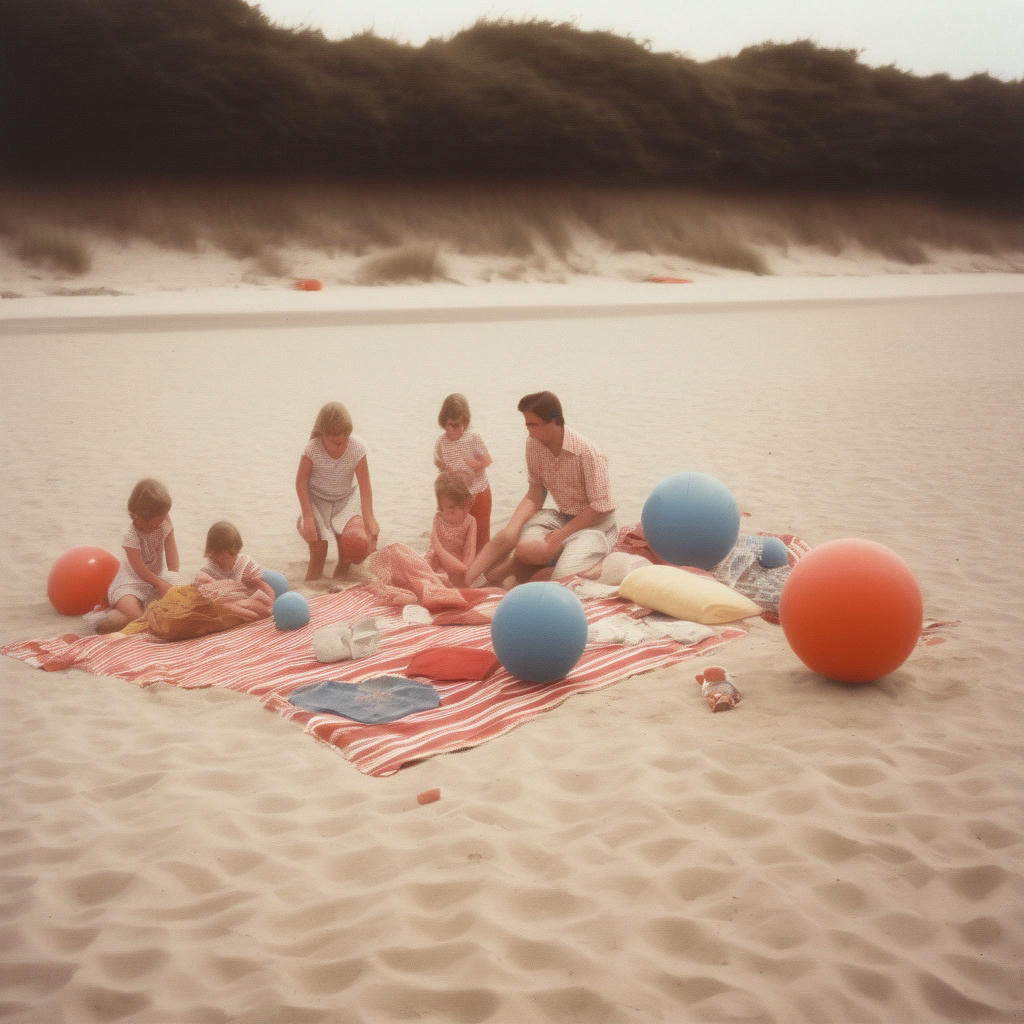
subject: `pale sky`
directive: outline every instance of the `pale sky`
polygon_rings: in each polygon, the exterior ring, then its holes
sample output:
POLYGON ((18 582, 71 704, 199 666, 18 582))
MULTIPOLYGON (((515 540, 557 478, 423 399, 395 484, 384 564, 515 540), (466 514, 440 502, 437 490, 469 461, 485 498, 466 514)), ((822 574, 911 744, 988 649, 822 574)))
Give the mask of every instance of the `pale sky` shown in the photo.
POLYGON ((921 75, 945 72, 958 79, 982 71, 1006 80, 1024 78, 1024 0, 768 0, 479 0, 370 0, 364 4, 344 0, 246 0, 279 26, 319 28, 330 39, 342 39, 363 31, 419 46, 430 38, 447 38, 481 18, 521 20, 532 18, 571 23, 584 30, 606 30, 650 44, 654 51, 676 51, 699 62, 735 53, 744 47, 766 41, 785 42, 808 38, 820 46, 859 50, 863 62, 872 66, 891 65, 921 75))

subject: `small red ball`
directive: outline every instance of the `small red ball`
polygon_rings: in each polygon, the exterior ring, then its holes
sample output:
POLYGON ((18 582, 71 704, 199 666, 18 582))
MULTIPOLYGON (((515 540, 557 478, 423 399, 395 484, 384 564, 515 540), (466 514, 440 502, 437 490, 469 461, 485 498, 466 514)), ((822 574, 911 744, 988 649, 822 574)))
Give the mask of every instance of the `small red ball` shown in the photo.
POLYGON ((823 544, 802 557, 793 568, 781 594, 779 613, 783 631, 792 650, 809 669, 841 682, 858 683, 876 680, 900 667, 917 645, 923 622, 922 593, 912 572, 903 560, 886 546, 868 540, 844 539, 823 544))

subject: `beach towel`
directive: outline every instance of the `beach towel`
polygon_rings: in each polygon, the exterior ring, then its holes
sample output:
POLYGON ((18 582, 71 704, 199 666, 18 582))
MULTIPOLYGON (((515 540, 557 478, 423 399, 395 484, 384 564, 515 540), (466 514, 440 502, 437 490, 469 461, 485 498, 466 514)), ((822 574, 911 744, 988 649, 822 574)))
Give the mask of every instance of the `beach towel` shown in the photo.
MULTIPOLYGON (((699 643, 686 645, 664 637, 636 646, 608 643, 588 645, 578 663, 564 679, 543 686, 519 681, 499 665, 483 679, 429 680, 440 696, 439 706, 387 723, 369 725, 296 707, 289 698, 301 687, 324 680, 326 666, 315 658, 311 645, 314 631, 329 624, 373 617, 380 632, 377 650, 369 657, 331 664, 330 676, 338 682, 356 682, 372 674, 405 674, 416 653, 444 645, 493 652, 486 613, 492 613, 504 592, 488 595, 475 607, 484 621, 466 625, 404 624, 400 608, 384 603, 368 584, 310 599, 310 621, 306 626, 281 632, 271 618, 202 637, 170 643, 145 634, 78 637, 74 635, 15 643, 4 647, 2 653, 48 671, 76 668, 87 672, 129 680, 142 687, 161 682, 188 689, 214 686, 252 695, 269 709, 295 722, 316 739, 335 748, 359 770, 370 776, 390 776, 409 762, 478 745, 505 734, 577 694, 610 686, 627 678, 706 654, 745 634, 740 628, 726 627, 699 643)), ((614 598, 582 600, 589 624, 622 612, 623 602, 614 598)))

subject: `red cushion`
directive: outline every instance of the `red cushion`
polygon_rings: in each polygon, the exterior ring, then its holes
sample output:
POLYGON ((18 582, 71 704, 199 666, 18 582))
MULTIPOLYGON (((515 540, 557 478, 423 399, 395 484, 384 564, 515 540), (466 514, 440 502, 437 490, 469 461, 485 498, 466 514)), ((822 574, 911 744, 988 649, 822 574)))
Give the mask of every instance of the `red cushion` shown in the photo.
POLYGON ((439 646, 425 649, 415 654, 406 669, 406 674, 440 680, 461 680, 482 679, 493 670, 498 663, 498 658, 492 650, 452 646, 439 646))

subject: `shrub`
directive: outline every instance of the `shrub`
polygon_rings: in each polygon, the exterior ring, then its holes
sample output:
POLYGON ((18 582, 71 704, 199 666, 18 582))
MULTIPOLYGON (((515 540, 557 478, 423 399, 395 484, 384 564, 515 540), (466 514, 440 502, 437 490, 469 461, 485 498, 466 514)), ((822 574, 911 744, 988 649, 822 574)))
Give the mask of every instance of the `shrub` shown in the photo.
POLYGON ((412 281, 428 282, 447 278, 447 272, 436 245, 424 244, 410 244, 370 258, 363 262, 357 272, 357 283, 374 285, 412 281))
POLYGON ((91 255, 85 246, 71 237, 58 232, 32 232, 19 239, 14 248, 15 255, 23 262, 33 266, 45 267, 72 275, 80 275, 88 272, 92 265, 91 255))

